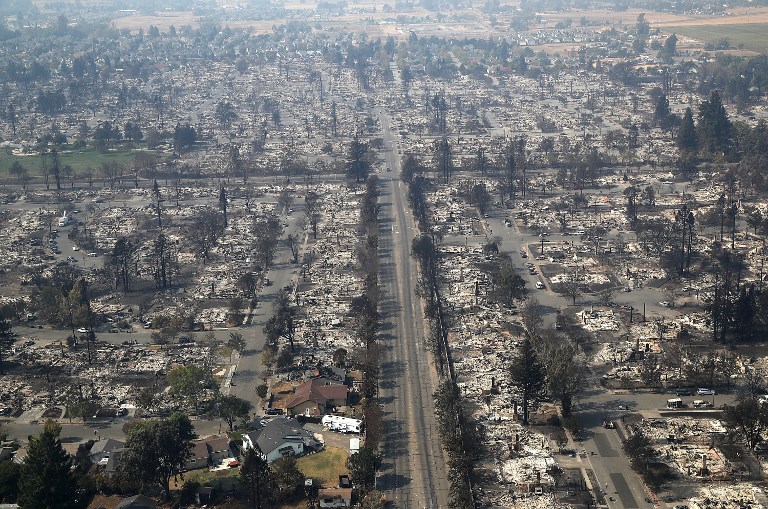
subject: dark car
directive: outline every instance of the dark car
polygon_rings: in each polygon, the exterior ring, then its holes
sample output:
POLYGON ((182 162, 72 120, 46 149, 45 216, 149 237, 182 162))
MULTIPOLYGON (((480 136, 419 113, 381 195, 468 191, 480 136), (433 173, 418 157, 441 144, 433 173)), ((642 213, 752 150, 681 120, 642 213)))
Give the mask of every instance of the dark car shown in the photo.
POLYGON ((679 396, 691 396, 694 394, 693 393, 692 389, 686 388, 678 388, 676 391, 676 395, 679 396))

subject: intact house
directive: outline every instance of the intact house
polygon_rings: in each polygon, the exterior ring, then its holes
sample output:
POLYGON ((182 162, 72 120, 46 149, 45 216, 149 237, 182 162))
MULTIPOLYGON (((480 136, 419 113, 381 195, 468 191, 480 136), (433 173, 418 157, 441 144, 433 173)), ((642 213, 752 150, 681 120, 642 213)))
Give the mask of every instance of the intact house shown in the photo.
POLYGON ((105 468, 105 472, 110 475, 115 474, 119 471, 120 460, 122 455, 127 449, 123 448, 119 448, 112 450, 107 460, 105 468))
POLYGON ((319 416, 332 413, 336 407, 347 405, 348 399, 348 386, 337 382, 333 382, 325 378, 316 378, 307 381, 296 388, 293 396, 286 404, 286 410, 292 415, 319 416))
POLYGON ((139 494, 126 499, 125 499, 116 506, 116 509, 155 509, 158 507, 153 500, 143 495, 139 494))
POLYGON ((352 501, 352 488, 326 488, 319 490, 318 495, 319 507, 324 508, 351 507, 352 501))
POLYGON ((234 459, 229 446, 229 440, 227 436, 223 435, 214 435, 207 438, 195 440, 193 443, 192 454, 185 466, 187 470, 191 470, 219 465, 222 461, 234 459))
POLYGON ((302 428, 301 424, 295 419, 283 417, 278 417, 268 422, 261 428, 243 435, 243 451, 253 448, 269 463, 285 456, 298 456, 322 449, 323 443, 315 438, 314 434, 302 428))
POLYGON ((109 438, 105 438, 98 441, 93 444, 90 450, 90 458, 93 464, 106 466, 113 451, 123 448, 125 444, 123 442, 109 438))

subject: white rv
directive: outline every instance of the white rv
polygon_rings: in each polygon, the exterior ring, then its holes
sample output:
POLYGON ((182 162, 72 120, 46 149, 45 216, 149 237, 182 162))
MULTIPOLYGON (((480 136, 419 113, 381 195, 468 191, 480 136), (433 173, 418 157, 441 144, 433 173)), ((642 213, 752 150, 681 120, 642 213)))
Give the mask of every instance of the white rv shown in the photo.
POLYGON ((360 433, 362 429, 362 421, 357 419, 349 418, 340 416, 326 415, 321 419, 321 423, 331 431, 346 433, 360 433))

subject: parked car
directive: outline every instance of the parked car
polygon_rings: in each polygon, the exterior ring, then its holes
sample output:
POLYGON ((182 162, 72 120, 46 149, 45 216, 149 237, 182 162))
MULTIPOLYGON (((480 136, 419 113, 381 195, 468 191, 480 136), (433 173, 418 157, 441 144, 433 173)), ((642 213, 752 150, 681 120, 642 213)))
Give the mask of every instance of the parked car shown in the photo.
POLYGON ((77 332, 81 334, 86 334, 90 332, 88 328, 82 327, 78 329, 77 328, 77 332))
POLYGON ((545 286, 542 282, 538 281, 536 283, 536 288, 539 289, 544 289, 545 287, 545 286))
POLYGON ((715 390, 707 388, 698 388, 697 390, 697 394, 700 395, 714 395, 716 394, 715 390))
POLYGON ((687 388, 680 388, 676 389, 676 395, 679 396, 692 396, 693 392, 691 389, 687 388))

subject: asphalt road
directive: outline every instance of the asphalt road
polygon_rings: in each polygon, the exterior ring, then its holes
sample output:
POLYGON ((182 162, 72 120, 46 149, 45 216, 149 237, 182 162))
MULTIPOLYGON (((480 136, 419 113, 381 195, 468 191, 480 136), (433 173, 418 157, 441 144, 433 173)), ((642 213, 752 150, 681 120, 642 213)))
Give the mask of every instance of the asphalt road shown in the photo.
MULTIPOLYGON (((230 390, 231 394, 246 400, 252 403, 254 416, 261 415, 262 401, 256 393, 256 387, 264 382, 265 368, 261 361, 261 352, 265 343, 265 336, 263 332, 264 323, 274 314, 273 306, 277 293, 288 286, 294 287, 298 279, 300 265, 292 263, 290 250, 281 242, 275 254, 274 263, 269 269, 266 275, 272 283, 270 286, 264 286, 259 297, 259 302, 252 315, 251 325, 239 330, 246 342, 246 347, 240 356, 230 390)), ((289 234, 299 235, 303 240, 303 232, 298 228, 299 218, 303 216, 303 203, 298 203, 293 204, 294 211, 287 219, 288 227, 284 228, 282 239, 289 234)))
POLYGON ((425 330, 420 302, 415 296, 414 289, 417 278, 417 269, 410 257, 411 242, 417 231, 406 205, 406 187, 397 178, 399 171, 399 158, 395 137, 390 130, 389 119, 380 111, 383 130, 384 150, 387 168, 393 178, 382 178, 379 250, 381 278, 383 290, 381 309, 385 324, 382 336, 383 354, 380 389, 380 397, 384 407, 387 430, 383 446, 383 463, 378 480, 378 488, 384 491, 397 508, 439 508, 448 506, 447 468, 438 435, 432 394, 435 390, 429 367, 429 354, 423 338, 425 330))

